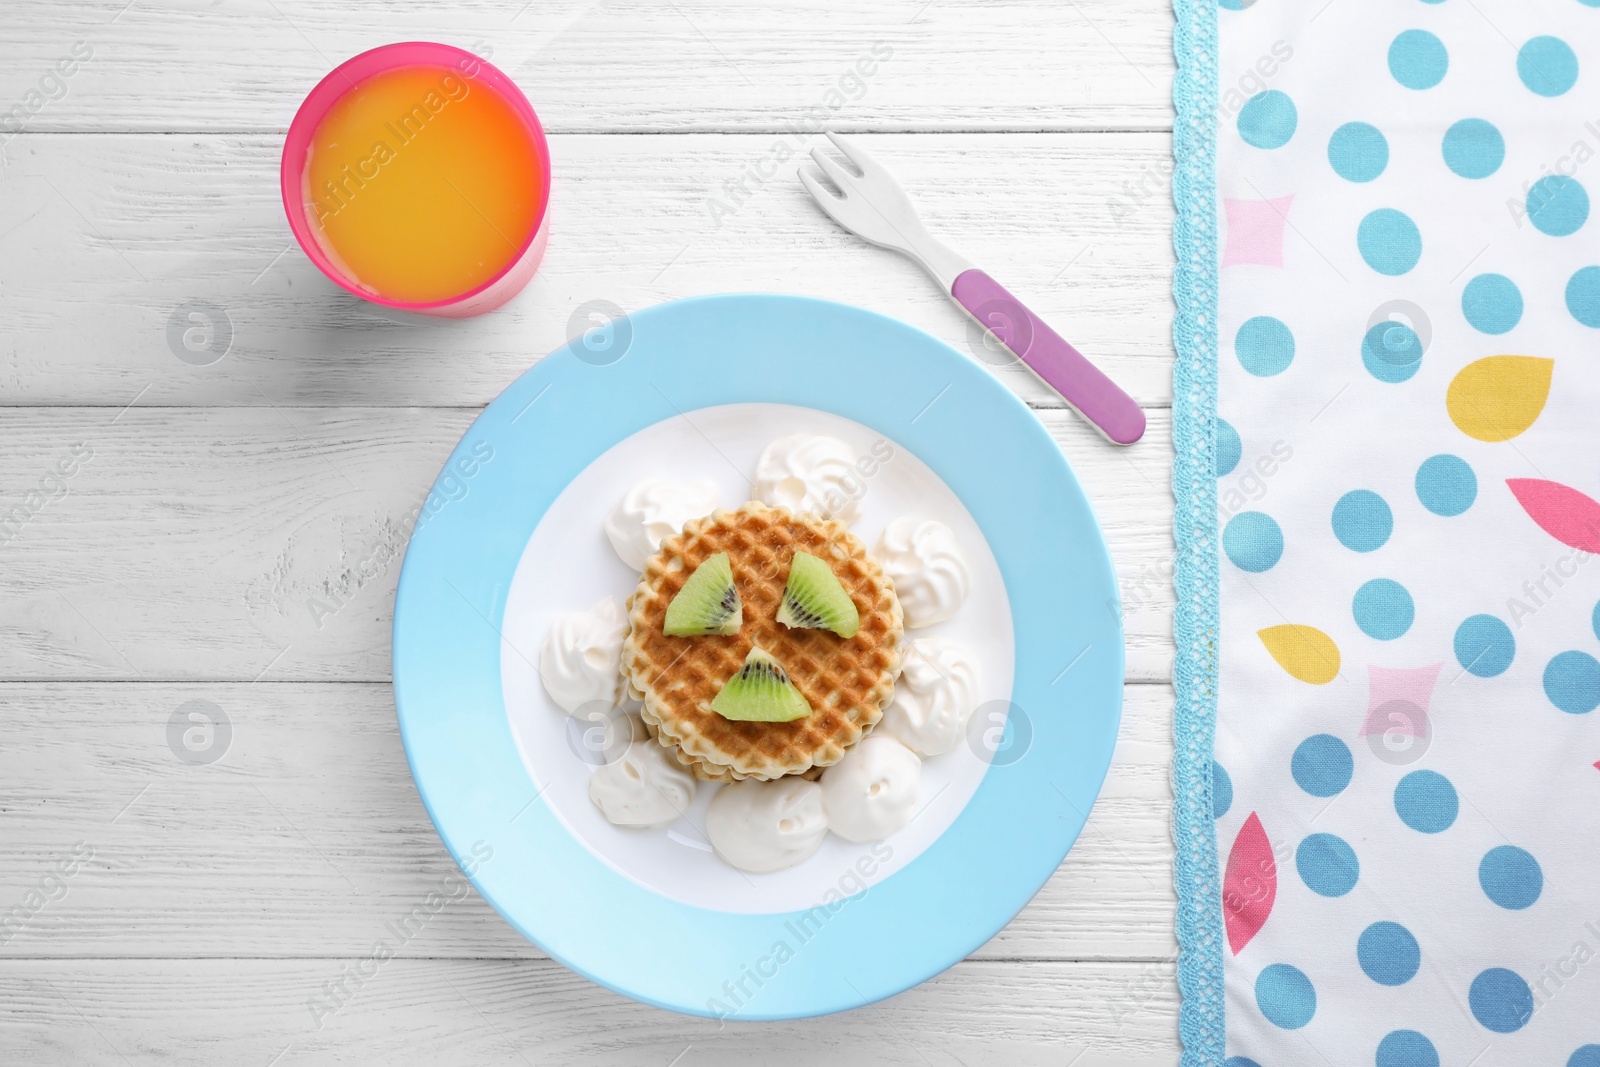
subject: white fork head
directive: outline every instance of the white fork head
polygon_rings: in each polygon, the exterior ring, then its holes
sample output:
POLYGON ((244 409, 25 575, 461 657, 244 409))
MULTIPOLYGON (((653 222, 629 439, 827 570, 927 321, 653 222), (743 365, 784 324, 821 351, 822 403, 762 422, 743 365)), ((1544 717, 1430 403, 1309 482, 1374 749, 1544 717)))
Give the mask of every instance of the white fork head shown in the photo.
POLYGON ((825 135, 860 173, 859 177, 820 148, 810 152, 814 164, 802 164, 798 171, 801 182, 823 210, 842 226, 870 242, 915 256, 918 238, 926 234, 910 199, 893 177, 866 152, 830 131, 825 135), (838 189, 838 195, 831 191, 823 183, 824 177, 838 189))
POLYGON ((956 278, 973 265, 928 234, 908 196, 892 176, 865 151, 829 131, 828 138, 860 174, 853 173, 833 157, 816 148, 810 153, 815 164, 801 164, 798 177, 819 206, 837 223, 871 243, 903 253, 917 262, 949 293, 956 278), (838 189, 837 195, 824 184, 824 178, 838 189))

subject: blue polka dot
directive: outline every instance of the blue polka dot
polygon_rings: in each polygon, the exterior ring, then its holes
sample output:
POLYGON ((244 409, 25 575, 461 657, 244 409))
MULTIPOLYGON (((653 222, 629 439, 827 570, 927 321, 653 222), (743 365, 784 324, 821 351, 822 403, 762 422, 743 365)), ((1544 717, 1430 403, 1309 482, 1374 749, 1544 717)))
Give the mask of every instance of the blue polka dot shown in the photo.
POLYGON ((1383 208, 1369 213, 1359 225, 1357 237, 1360 254, 1370 267, 1381 274, 1392 276, 1403 275, 1415 267, 1421 255, 1422 243, 1419 231, 1409 216, 1395 209, 1383 208))
POLYGON ((1600 662, 1588 654, 1580 651, 1567 651, 1559 654, 1549 661, 1543 676, 1543 685, 1547 696, 1558 709, 1571 714, 1582 714, 1590 712, 1600 705, 1600 662))
POLYGON ((1281 320, 1268 316, 1257 316, 1246 321, 1237 331, 1235 341, 1236 355, 1246 371, 1258 377, 1270 377, 1283 372, 1292 362, 1295 352, 1295 342, 1292 332, 1281 320))
POLYGON ((1238 1056, 1231 1057, 1224 1061, 1223 1067, 1261 1067, 1257 1062, 1246 1057, 1238 1056))
POLYGON ((1308 738, 1297 747, 1291 759, 1291 773, 1297 784, 1309 794, 1319 797, 1330 797, 1342 791, 1350 782, 1353 771, 1353 758, 1347 745, 1341 740, 1329 734, 1318 734, 1308 738))
POLYGON ((1233 798, 1233 789, 1230 777, 1221 764, 1213 761, 1213 804, 1214 818, 1222 818, 1231 807, 1233 798))
POLYGON ((1444 77, 1448 68, 1448 53, 1438 37, 1426 31, 1413 29, 1399 34, 1392 43, 1388 52, 1388 63, 1392 76, 1402 85, 1413 90, 1424 90, 1437 85, 1444 77))
POLYGON ((1600 639, 1600 603, 1597 603, 1596 607, 1592 615, 1591 621, 1592 627, 1596 635, 1597 639, 1600 639))
POLYGON ((1493 124, 1483 119, 1472 118, 1458 121, 1447 130, 1442 143, 1443 157, 1450 170, 1459 176, 1475 180, 1490 176, 1498 170, 1504 159, 1505 145, 1503 137, 1493 124))
POLYGON ((1420 339, 1411 326, 1390 320, 1376 323, 1365 334, 1362 346, 1363 364, 1372 375, 1381 381, 1392 384, 1403 382, 1414 376, 1420 367, 1424 349, 1420 339))
POLYGON ((1531 854, 1517 846, 1504 845, 1490 850, 1481 860, 1479 870, 1479 882, 1485 893, 1494 904, 1509 910, 1524 910, 1536 902, 1542 891, 1543 879, 1541 867, 1531 854))
POLYGON ((1324 833, 1307 836, 1296 849, 1296 868, 1303 882, 1314 892, 1325 897, 1340 897, 1350 892, 1359 880, 1359 860, 1348 843, 1336 835, 1324 833))
POLYGON ((1568 282, 1565 292, 1566 305, 1573 317, 1583 325, 1593 328, 1600 328, 1600 266, 1588 266, 1577 271, 1568 282))
POLYGON ((1235 469, 1242 456, 1242 442, 1236 430, 1225 420, 1218 418, 1216 422, 1216 472, 1218 477, 1226 476, 1235 469))
POLYGON ((1269 1022, 1283 1029, 1298 1029, 1309 1023, 1315 1013, 1316 997, 1313 985, 1303 972, 1289 964, 1273 964, 1262 970, 1255 983, 1255 996, 1258 1008, 1269 1022))
POLYGON ((1402 986, 1415 976, 1420 966, 1420 949, 1414 936, 1402 925, 1388 921, 1380 921, 1368 926, 1358 938, 1357 957, 1363 972, 1374 981, 1386 986, 1402 986))
POLYGON ((1297 110, 1290 97, 1279 90, 1267 90, 1252 97, 1241 110, 1237 120, 1237 127, 1242 138, 1252 146, 1265 149, 1276 149, 1288 143, 1297 128, 1297 110))
POLYGON ((1377 1048, 1375 1061, 1377 1067, 1440 1067, 1440 1061, 1436 1048, 1426 1036, 1414 1030, 1397 1030, 1386 1035, 1377 1048))
MULTIPOLYGON (((1600 1044, 1588 1044, 1575 1050, 1569 1058, 1566 1067, 1600 1067, 1600 1044)), ((1589 6, 1600 6, 1600 0, 1581 0, 1589 6)))
POLYGON ((1550 175, 1534 184, 1527 197, 1526 204, 1527 215, 1535 227, 1547 235, 1560 237, 1570 235, 1582 227, 1586 221, 1590 210, 1589 198, 1582 185, 1573 179, 1558 175, 1550 175))
POLYGON ((1469 1003, 1472 1013, 1479 1023, 1489 1030, 1498 1033, 1512 1033, 1522 1028, 1532 1016, 1534 1008, 1533 996, 1527 983, 1512 971, 1502 968, 1491 968, 1480 973, 1472 982, 1469 993, 1469 1003))
POLYGON ((1518 76, 1530 91, 1545 97, 1560 96, 1572 88, 1578 77, 1578 60, 1570 46, 1560 39, 1548 35, 1531 38, 1520 50, 1517 61, 1518 76))
POLYGON ((1386 543, 1392 533, 1393 519, 1389 506, 1377 493, 1367 490, 1355 490, 1344 495, 1335 505, 1332 515, 1332 525, 1336 538, 1347 548, 1362 553, 1374 551, 1386 543))
POLYGON ((1403 586, 1391 579, 1373 579, 1359 588, 1354 598, 1352 608, 1356 623, 1364 633, 1377 640, 1394 640, 1408 631, 1414 619, 1415 611, 1413 599, 1403 586))
POLYGON ((1269 516, 1260 512, 1244 512, 1230 519, 1223 532, 1223 547, 1229 559, 1242 570, 1252 573, 1262 573, 1272 568, 1282 556, 1284 545, 1282 533, 1278 523, 1269 516))
POLYGON ((1353 182, 1361 183, 1373 181, 1385 171, 1389 157, 1389 148, 1385 137, 1375 126, 1361 122, 1351 122, 1339 127, 1330 138, 1327 152, 1330 164, 1339 176, 1353 182))
POLYGON ((1484 678, 1497 677, 1510 667, 1515 653, 1515 640, 1509 627, 1496 616, 1480 614, 1468 618, 1457 628, 1454 639, 1454 652, 1460 667, 1474 676, 1484 678))
POLYGON ((1246 5, 1245 0, 1218 0, 1219 7, 1223 9, 1236 11, 1245 9, 1246 5))
POLYGON ((1459 809, 1459 800, 1455 790, 1447 778, 1435 771, 1419 770, 1406 775, 1395 788, 1394 801, 1397 814, 1408 827, 1423 833, 1439 833, 1449 828, 1456 819, 1459 809))
POLYGON ((1415 488, 1419 500, 1428 511, 1444 517, 1455 517, 1467 511, 1475 501, 1477 490, 1476 477, 1470 465, 1458 457, 1450 454, 1441 454, 1429 458, 1419 467, 1415 479, 1415 488))
POLYGON ((1497 274, 1483 274, 1472 279, 1464 289, 1462 297, 1462 310, 1470 325, 1480 332, 1492 335, 1504 334, 1516 326, 1523 314, 1523 299, 1517 286, 1507 277, 1497 274))

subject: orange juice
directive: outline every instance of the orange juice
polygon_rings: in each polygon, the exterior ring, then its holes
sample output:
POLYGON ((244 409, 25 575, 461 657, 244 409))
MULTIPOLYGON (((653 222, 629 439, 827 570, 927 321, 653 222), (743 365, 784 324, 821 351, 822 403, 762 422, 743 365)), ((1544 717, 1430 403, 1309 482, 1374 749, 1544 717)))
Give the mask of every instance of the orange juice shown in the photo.
POLYGON ((458 297, 496 279, 521 255, 541 221, 544 169, 534 137, 510 102, 480 79, 454 66, 417 65, 381 71, 359 81, 333 103, 311 133, 302 174, 301 193, 310 230, 327 258, 356 285, 390 302, 424 304, 458 297))

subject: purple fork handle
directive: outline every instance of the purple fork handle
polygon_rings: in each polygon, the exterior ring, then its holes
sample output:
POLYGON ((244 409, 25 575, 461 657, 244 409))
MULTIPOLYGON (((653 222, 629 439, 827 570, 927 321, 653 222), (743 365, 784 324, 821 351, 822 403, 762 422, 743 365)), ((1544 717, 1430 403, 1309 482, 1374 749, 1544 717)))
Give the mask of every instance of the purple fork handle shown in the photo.
POLYGON ((969 269, 957 276, 950 291, 953 298, 1114 444, 1129 445, 1141 439, 1146 427, 1145 414, 1135 401, 1094 365, 996 281, 981 270, 969 269))

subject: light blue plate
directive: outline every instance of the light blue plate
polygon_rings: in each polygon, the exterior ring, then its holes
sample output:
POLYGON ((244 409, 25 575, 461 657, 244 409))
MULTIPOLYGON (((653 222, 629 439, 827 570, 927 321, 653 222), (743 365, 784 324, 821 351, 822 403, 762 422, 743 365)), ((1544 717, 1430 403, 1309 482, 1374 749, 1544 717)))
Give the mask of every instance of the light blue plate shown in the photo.
POLYGON ((1029 410, 982 366, 921 331, 862 309, 792 296, 734 295, 683 300, 629 315, 611 341, 625 356, 602 366, 562 348, 522 375, 477 418, 436 482, 431 514, 411 538, 399 584, 392 641, 399 726, 418 789, 442 839, 481 893, 519 932, 573 970, 631 998, 694 1015, 757 1020, 812 1016, 856 1007, 905 990, 958 962, 1003 928, 1056 870, 1081 829, 1112 758, 1122 701, 1123 643, 1112 567, 1093 513, 1060 450, 1029 410), (569 481, 616 442, 679 412, 747 401, 807 406, 858 421, 911 450, 958 494, 984 534, 1003 574, 1014 622, 1016 665, 1008 735, 969 804, 940 838, 902 869, 858 895, 811 914, 730 914, 692 907, 652 893, 597 859, 542 801, 519 756, 502 699, 499 630, 514 570, 540 518, 569 481), (493 463, 476 463, 492 447, 493 463))

